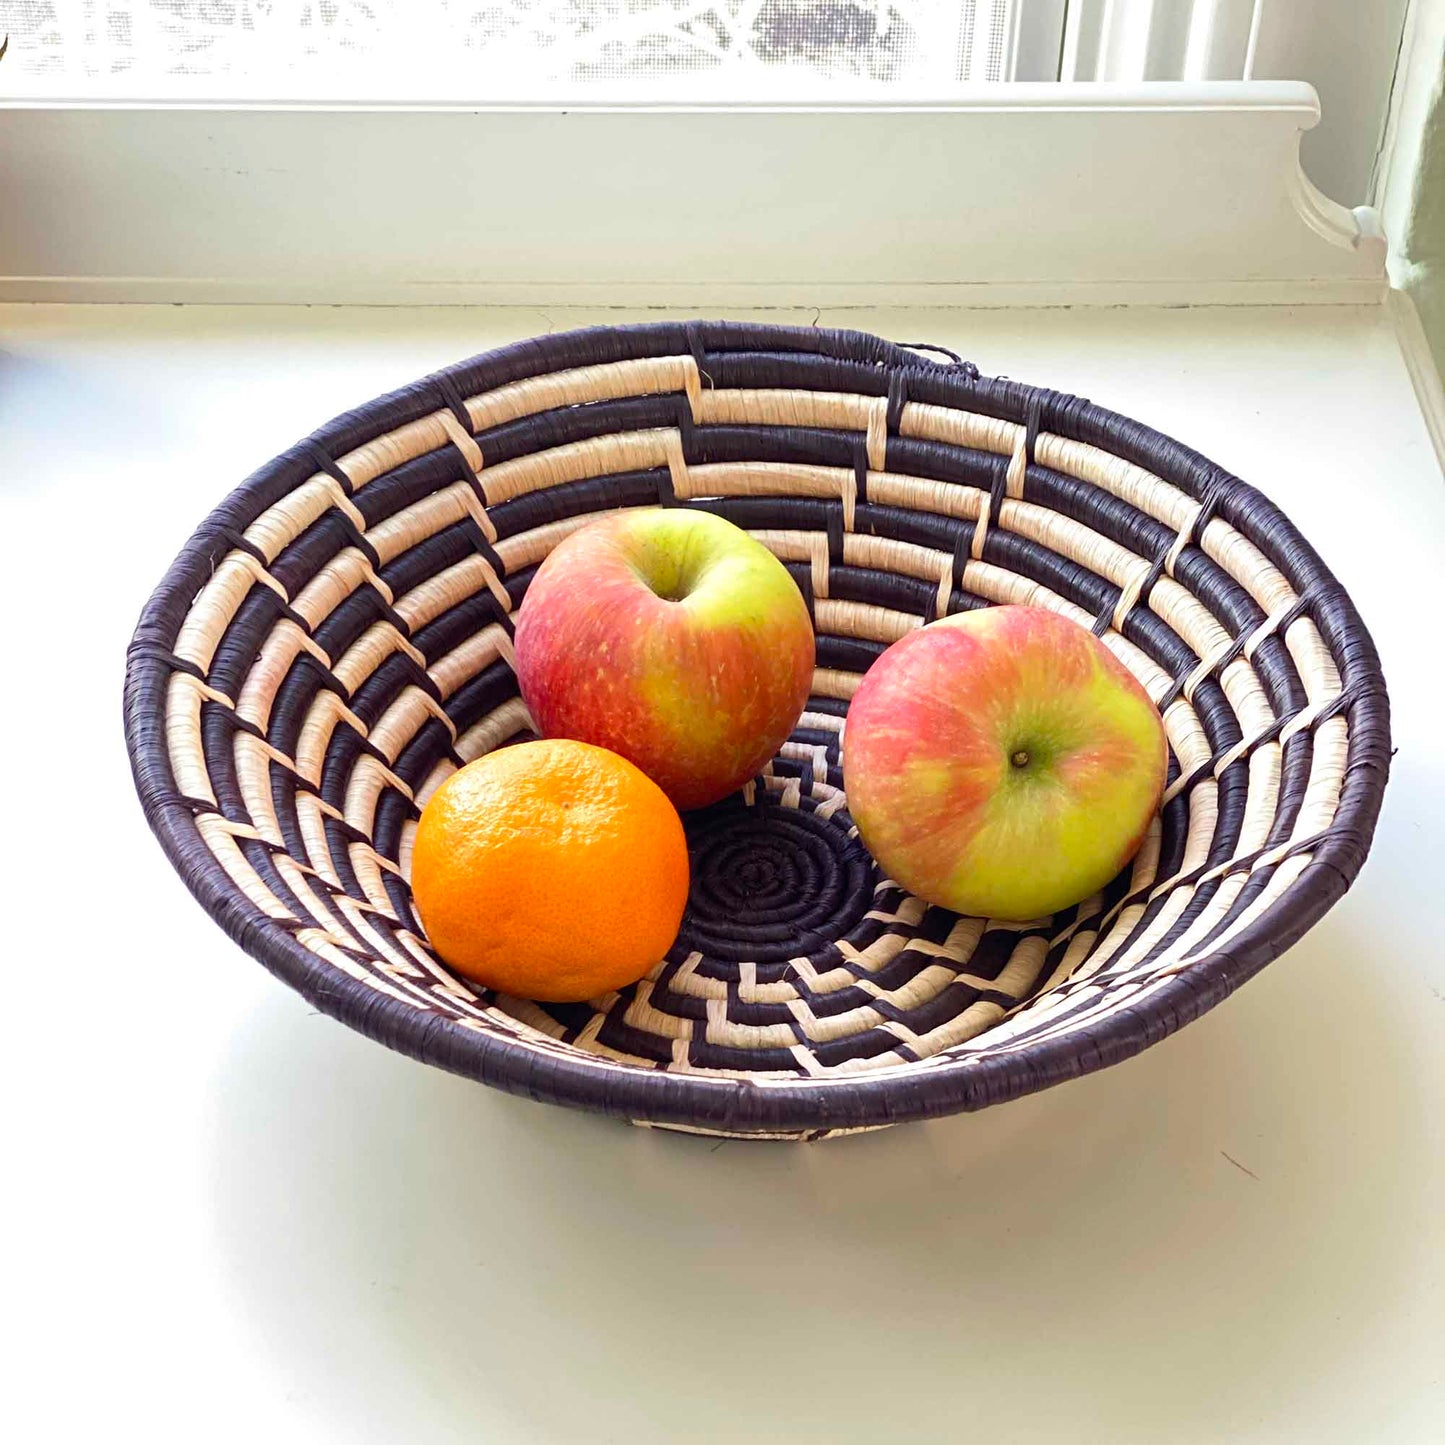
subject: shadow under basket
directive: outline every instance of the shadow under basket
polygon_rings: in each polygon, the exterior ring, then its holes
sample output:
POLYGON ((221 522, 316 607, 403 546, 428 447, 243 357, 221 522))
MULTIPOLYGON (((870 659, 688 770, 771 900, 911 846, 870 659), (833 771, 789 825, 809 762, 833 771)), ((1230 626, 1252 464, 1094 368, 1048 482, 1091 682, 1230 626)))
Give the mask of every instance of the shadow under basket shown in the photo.
POLYGON ((811 1138, 985 1107, 1123 1060, 1207 1010, 1292 943, 1345 892, 1364 860, 1380 805, 1390 754, 1387 698, 1375 648, 1345 592, 1286 518, 1258 492, 1176 441, 1078 398, 980 374, 861 333, 717 322, 592 329, 523 342, 465 361, 336 419, 255 473, 199 527, 146 606, 129 652, 124 715, 135 779, 149 822, 187 885, 233 939, 322 1010, 411 1056, 518 1094, 650 1123, 719 1134, 811 1138), (744 792, 688 819, 694 886, 678 944, 648 980, 586 1005, 544 1006, 471 988, 432 956, 412 908, 406 875, 419 806, 456 766, 532 733, 513 673, 512 621, 536 567, 555 544, 598 512, 648 505, 703 507, 747 529, 783 560, 807 600, 818 634, 814 691, 791 741, 744 792), (887 644, 937 617, 1001 602, 1046 606, 1095 630, 1161 706, 1172 750, 1165 802, 1133 867, 1080 907, 1031 925, 1002 924, 930 907, 881 875, 850 824, 839 759, 849 697, 887 644))

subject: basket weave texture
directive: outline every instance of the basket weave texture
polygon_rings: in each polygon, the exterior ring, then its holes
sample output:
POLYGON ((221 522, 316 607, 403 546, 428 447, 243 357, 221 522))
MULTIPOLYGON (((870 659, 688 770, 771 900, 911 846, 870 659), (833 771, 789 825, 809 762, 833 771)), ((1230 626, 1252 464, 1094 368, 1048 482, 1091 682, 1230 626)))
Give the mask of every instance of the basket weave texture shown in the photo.
POLYGON ((1079 398, 979 374, 862 333, 720 323, 590 329, 524 342, 465 361, 336 419, 249 477, 196 531, 145 608, 129 652, 124 717, 136 783, 150 824, 193 893, 236 941, 325 1012, 414 1057, 523 1095, 704 1133, 813 1138, 997 1103, 1123 1059, 1201 1014, 1293 942, 1345 892, 1366 856, 1388 771, 1388 703, 1376 652, 1350 600, 1294 526, 1258 492, 1176 441, 1079 398), (513 672, 512 620, 538 563, 558 541, 603 510, 656 504, 708 508, 747 529, 787 564, 818 632, 814 692, 790 742, 744 792, 688 819, 694 886, 679 942, 647 981, 584 1005, 545 1006, 469 987, 430 953, 406 884, 415 821, 428 795, 460 764, 532 732, 513 672), (1081 906, 1035 924, 1001 924, 929 907, 881 874, 850 825, 839 760, 848 700, 871 662, 892 641, 942 615, 1003 602, 1048 606, 1092 628, 1137 676, 1163 711, 1172 753, 1165 802, 1133 867, 1081 906))

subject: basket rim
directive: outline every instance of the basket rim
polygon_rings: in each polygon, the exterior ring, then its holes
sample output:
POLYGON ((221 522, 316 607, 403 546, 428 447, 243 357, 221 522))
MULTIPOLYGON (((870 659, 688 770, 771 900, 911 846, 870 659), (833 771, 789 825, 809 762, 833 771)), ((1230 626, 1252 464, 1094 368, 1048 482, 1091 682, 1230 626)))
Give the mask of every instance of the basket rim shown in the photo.
MULTIPOLYGON (((616 338, 620 356, 675 354, 680 350, 779 350, 873 362, 885 382, 900 371, 927 372, 932 385, 961 391, 978 372, 968 363, 941 364, 865 332, 751 323, 665 322, 571 330, 482 352, 341 414, 246 477, 197 527, 148 599, 128 649, 124 688, 124 725, 133 778, 149 825, 190 892, 233 940, 321 1011, 412 1057, 516 1094, 650 1123, 689 1125, 724 1132, 817 1132, 878 1126, 976 1109, 1018 1097, 1127 1059, 1208 1011, 1298 939, 1347 891, 1368 852, 1386 785, 1391 751, 1388 696, 1376 648, 1346 591, 1286 516, 1257 490, 1163 433, 1079 398, 1013 381, 1003 383, 1010 410, 1043 407, 1051 431, 1107 444, 1121 457, 1148 446, 1210 471, 1221 515, 1249 511, 1247 534, 1288 545, 1289 564, 1280 566, 1301 596, 1311 596, 1313 615, 1351 693, 1349 756, 1335 820, 1298 879, 1222 949, 1202 956, 1149 992, 1141 1004, 1119 1007, 1073 1031, 1001 1053, 937 1059, 860 1075, 778 1081, 712 1076, 535 1048, 520 1039, 476 1030, 396 1001, 339 972, 248 902, 205 845, 191 808, 177 799, 163 727, 170 667, 165 657, 192 599, 257 495, 300 466, 314 471, 317 452, 345 437, 388 430, 409 414, 436 408, 436 399, 479 368, 526 375, 559 368, 582 339, 616 338)), ((978 410, 978 397, 960 394, 958 402, 978 410)))

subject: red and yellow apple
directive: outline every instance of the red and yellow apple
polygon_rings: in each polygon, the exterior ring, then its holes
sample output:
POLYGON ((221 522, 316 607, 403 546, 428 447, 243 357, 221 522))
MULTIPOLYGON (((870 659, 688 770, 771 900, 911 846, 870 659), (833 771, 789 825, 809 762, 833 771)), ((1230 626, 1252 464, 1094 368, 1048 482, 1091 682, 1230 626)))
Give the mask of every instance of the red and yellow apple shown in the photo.
POLYGON ((520 689, 537 726, 547 736, 571 738, 612 749, 655 780, 681 810, 706 805, 737 789, 764 766, 795 726, 811 688, 815 640, 806 605, 789 573, 767 548, 728 521, 701 510, 649 508, 612 513, 566 538, 546 557, 528 587, 516 626, 516 650, 520 689))
POLYGON ((843 764, 849 809, 866 846, 889 876, 924 900, 967 914, 1021 922, 1072 906, 1105 885, 1136 852, 1159 804, 1167 768, 1167 745, 1160 716, 1139 682, 1091 632, 1060 615, 1035 607, 1001 606, 946 617, 899 640, 872 665, 851 702, 845 727, 843 764))

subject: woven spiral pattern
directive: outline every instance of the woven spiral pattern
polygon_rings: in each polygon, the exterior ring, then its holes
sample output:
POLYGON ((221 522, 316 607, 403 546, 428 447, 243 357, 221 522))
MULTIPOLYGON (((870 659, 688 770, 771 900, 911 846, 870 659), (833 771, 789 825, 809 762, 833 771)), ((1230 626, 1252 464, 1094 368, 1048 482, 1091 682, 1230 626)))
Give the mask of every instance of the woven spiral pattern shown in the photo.
POLYGON ((125 727, 145 813, 183 878, 233 938, 323 1009, 411 1055, 516 1092, 673 1127, 763 1136, 813 1137, 991 1104, 1126 1057, 1209 1008, 1294 940, 1348 888, 1366 855, 1388 770, 1388 704, 1375 650, 1347 596, 1288 521, 1259 493, 1175 441, 1076 398, 994 378, 858 333, 698 322, 589 330, 522 343, 455 366, 335 420, 249 478, 196 532, 145 609, 129 654, 125 727), (434 958, 412 910, 407 879, 414 824, 429 794, 466 760, 532 734, 513 671, 512 620, 538 563, 559 540, 601 511, 639 505, 706 507, 745 527, 785 562, 807 601, 818 634, 814 693, 791 741, 742 793, 688 819, 694 886, 678 944, 648 980, 584 1005, 544 1006, 471 988, 434 958), (879 873, 849 820, 840 759, 848 698, 886 644, 942 615, 1006 601, 1047 606, 1092 628, 1138 677, 1163 711, 1172 754, 1164 806, 1134 864, 1102 893, 1055 918, 1008 925, 930 907, 879 873))

